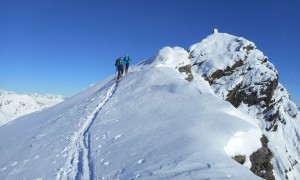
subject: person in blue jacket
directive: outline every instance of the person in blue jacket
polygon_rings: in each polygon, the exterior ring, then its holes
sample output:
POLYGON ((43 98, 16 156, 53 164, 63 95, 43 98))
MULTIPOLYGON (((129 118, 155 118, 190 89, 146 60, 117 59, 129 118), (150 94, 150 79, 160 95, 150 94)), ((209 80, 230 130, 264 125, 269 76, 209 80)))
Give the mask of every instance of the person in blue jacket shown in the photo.
POLYGON ((129 72, 128 71, 129 65, 131 59, 128 55, 128 53, 123 59, 123 63, 125 66, 125 73, 129 72))

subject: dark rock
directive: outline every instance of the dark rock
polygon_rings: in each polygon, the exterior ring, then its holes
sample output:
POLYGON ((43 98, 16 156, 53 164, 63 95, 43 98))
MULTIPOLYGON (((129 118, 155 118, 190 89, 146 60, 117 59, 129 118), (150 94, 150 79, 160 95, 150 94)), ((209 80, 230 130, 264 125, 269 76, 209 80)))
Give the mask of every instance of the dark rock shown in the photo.
POLYGON ((188 65, 179 67, 178 70, 178 71, 182 73, 183 72, 185 72, 188 76, 189 77, 185 78, 187 81, 191 82, 194 78, 191 71, 191 66, 189 63, 188 65))
POLYGON ((261 139, 262 147, 255 152, 251 155, 250 156, 250 160, 252 164, 250 170, 255 174, 260 177, 264 179, 270 180, 274 180, 275 178, 273 174, 273 166, 271 163, 271 159, 273 158, 273 154, 268 147, 267 144, 269 141, 266 136, 263 135, 261 139))
POLYGON ((214 80, 218 79, 224 76, 229 76, 234 73, 237 68, 242 66, 244 65, 243 60, 240 60, 231 67, 228 67, 224 70, 218 70, 213 73, 212 74, 207 80, 208 80, 210 84, 212 84, 214 80))
POLYGON ((196 62, 191 66, 198 66, 198 67, 202 65, 204 62, 205 61, 200 61, 202 62, 196 62))
POLYGON ((228 93, 227 98, 226 100, 230 102, 233 106, 238 107, 242 102, 250 106, 255 105, 260 103, 258 98, 257 96, 257 92, 251 90, 253 89, 250 87, 245 88, 240 85, 238 85, 232 90, 228 93))
POLYGON ((234 156, 233 159, 239 163, 242 164, 244 164, 246 160, 246 156, 244 155, 236 155, 238 156, 234 156))
POLYGON ((240 100, 236 98, 236 95, 239 90, 241 86, 241 84, 238 84, 235 88, 230 91, 227 96, 226 101, 230 102, 234 107, 238 107, 239 106, 241 101, 240 100))
MULTIPOLYGON (((277 77, 273 79, 275 80, 268 80, 264 82, 260 82, 255 84, 254 85, 250 84, 246 86, 241 86, 243 85, 239 84, 230 91, 229 92, 226 99, 228 101, 234 106, 237 107, 242 103, 246 104, 249 106, 257 105, 265 109, 264 113, 268 114, 267 112, 273 109, 274 112, 274 104, 272 104, 272 100, 274 92, 278 85, 278 79, 277 77), (258 92, 253 90, 253 86, 260 86, 260 88, 258 92), (262 95, 260 96, 262 97, 258 97, 258 94, 262 95)), ((269 127, 265 127, 269 131, 275 131, 276 127, 277 121, 284 123, 286 122, 281 118, 279 113, 275 113, 277 114, 272 114, 265 117, 265 120, 271 123, 269 127)))
POLYGON ((261 93, 267 96, 266 100, 265 98, 266 103, 265 101, 267 107, 269 106, 275 90, 277 88, 278 84, 278 77, 276 77, 273 81, 269 81, 265 86, 266 86, 266 89, 261 91, 261 93))
POLYGON ((255 48, 252 44, 249 44, 249 45, 242 48, 247 51, 247 54, 249 54, 251 50, 254 50, 255 48))
POLYGON ((266 57, 262 62, 262 63, 266 63, 268 60, 266 57))
POLYGON ((268 121, 268 126, 266 128, 267 131, 270 131, 275 132, 277 130, 278 126, 278 122, 280 122, 284 124, 286 124, 286 120, 285 122, 284 118, 282 118, 279 112, 279 111, 278 109, 275 113, 268 115, 266 115, 264 119, 266 120, 267 123, 268 121))
POLYGON ((219 79, 219 78, 223 77, 224 73, 224 71, 222 70, 218 70, 216 71, 209 77, 208 78, 210 84, 212 84, 215 79, 219 79))

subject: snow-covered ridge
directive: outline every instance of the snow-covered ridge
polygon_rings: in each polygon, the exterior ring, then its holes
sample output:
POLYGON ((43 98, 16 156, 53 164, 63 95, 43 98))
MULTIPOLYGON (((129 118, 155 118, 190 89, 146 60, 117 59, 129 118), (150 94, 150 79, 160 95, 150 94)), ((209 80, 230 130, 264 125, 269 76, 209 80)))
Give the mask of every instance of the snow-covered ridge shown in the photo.
POLYGON ((0 89, 0 126, 9 122, 21 116, 52 106, 65 100, 64 96, 58 95, 54 95, 48 94, 40 95, 35 93, 33 94, 17 94, 12 92, 6 91, 0 89))
POLYGON ((58 179, 192 179, 260 179, 249 170, 251 164, 249 156, 261 148, 260 139, 262 132, 257 121, 245 114, 240 112, 229 103, 215 96, 208 82, 195 73, 191 82, 187 81, 185 73, 179 73, 179 65, 186 65, 189 55, 181 49, 166 47, 161 50, 155 58, 131 68, 128 74, 117 84, 113 75, 102 81, 61 103, 44 111, 19 118, 13 123, 0 127, 0 143, 4 148, 0 148, 0 179, 58 179), (247 155, 245 164, 246 168, 231 158, 238 154, 247 155))

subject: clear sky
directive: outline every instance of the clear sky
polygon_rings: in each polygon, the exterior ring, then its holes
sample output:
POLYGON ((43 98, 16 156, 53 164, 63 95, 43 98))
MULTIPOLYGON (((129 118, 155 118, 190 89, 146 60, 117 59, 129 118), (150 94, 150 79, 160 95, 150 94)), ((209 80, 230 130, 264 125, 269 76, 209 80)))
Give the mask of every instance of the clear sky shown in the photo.
POLYGON ((294 101, 300 105, 300 44, 300 15, 299 11, 300 5, 300 0, 254 0, 250 1, 240 0, 107 0, 0 0, 0 89, 12 91, 19 93, 47 93, 62 94, 66 96, 74 95, 91 84, 98 82, 115 72, 114 62, 117 57, 122 56, 128 53, 133 59, 133 65, 156 54, 159 49, 165 46, 179 46, 185 48, 200 41, 213 32, 213 28, 218 28, 220 32, 224 32, 234 35, 243 37, 254 42, 258 48, 264 53, 275 66, 279 73, 280 82, 286 87, 294 101))

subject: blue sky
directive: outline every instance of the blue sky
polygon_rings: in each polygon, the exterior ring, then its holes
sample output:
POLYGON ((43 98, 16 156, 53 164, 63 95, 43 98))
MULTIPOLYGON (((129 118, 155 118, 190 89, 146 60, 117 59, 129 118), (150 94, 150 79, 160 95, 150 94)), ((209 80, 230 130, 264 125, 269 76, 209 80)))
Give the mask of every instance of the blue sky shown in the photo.
POLYGON ((298 54, 300 50, 300 15, 299 11, 300 1, 296 0, 263 0, 244 1, 240 0, 147 0, 86 0, 0 0, 0 89, 8 90, 20 93, 53 93, 68 96, 74 95, 91 84, 98 82, 115 72, 114 62, 117 57, 127 54, 131 55, 135 64, 156 54, 159 49, 165 46, 178 46, 187 48, 191 45, 200 41, 213 32, 213 28, 218 28, 220 32, 224 32, 245 38, 254 42, 258 48, 268 57, 278 71, 280 80, 290 93, 292 99, 300 105, 300 59, 298 54))

